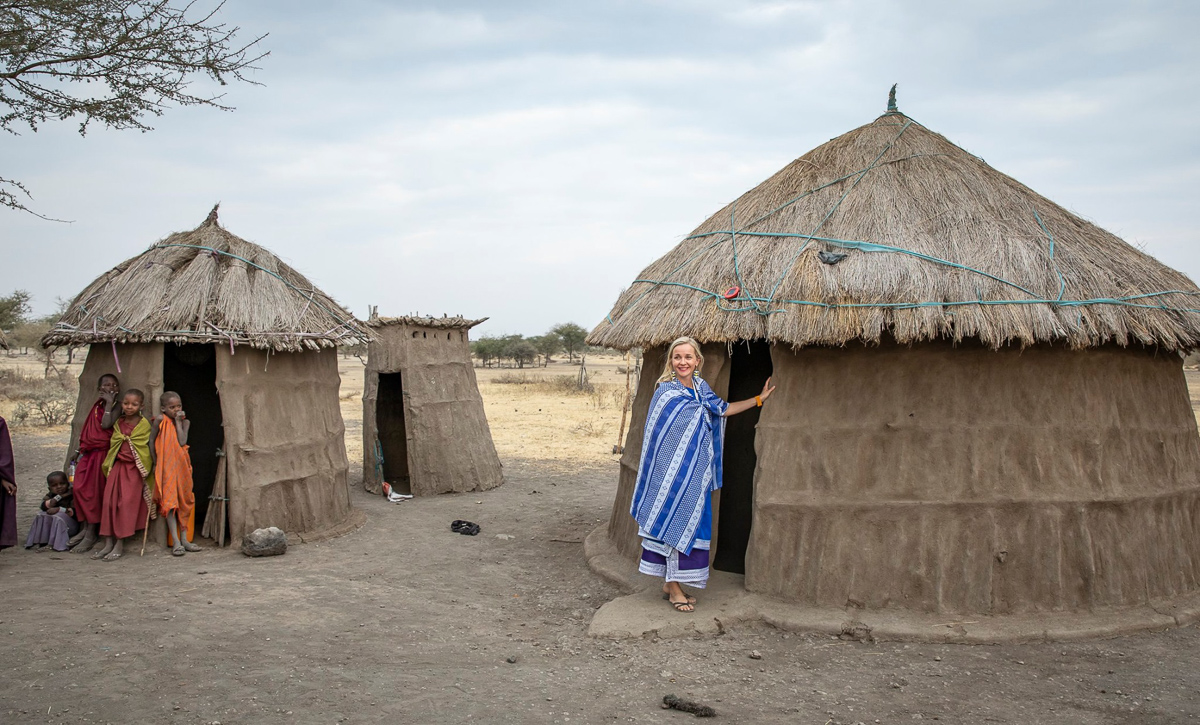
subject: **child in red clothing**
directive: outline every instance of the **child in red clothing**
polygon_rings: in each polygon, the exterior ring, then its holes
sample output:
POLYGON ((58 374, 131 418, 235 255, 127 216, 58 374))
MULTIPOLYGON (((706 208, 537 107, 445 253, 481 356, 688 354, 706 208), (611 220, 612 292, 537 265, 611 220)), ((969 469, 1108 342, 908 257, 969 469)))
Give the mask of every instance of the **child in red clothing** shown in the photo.
POLYGON ((118 396, 120 388, 118 379, 111 374, 104 374, 98 380, 98 397, 83 424, 77 449, 72 460, 76 465, 73 487, 75 498, 75 514, 81 525, 79 534, 71 538, 72 551, 78 553, 88 552, 97 541, 102 509, 102 497, 105 481, 101 468, 111 445, 112 429, 120 414, 118 396))
POLYGON ((123 395, 121 403, 122 416, 114 426, 108 455, 101 468, 106 477, 101 516, 100 533, 106 540, 104 548, 93 554, 91 558, 113 561, 123 556, 123 539, 132 535, 145 526, 149 518, 148 503, 152 503, 154 461, 154 445, 150 422, 141 414, 145 396, 140 390, 130 389, 123 395))

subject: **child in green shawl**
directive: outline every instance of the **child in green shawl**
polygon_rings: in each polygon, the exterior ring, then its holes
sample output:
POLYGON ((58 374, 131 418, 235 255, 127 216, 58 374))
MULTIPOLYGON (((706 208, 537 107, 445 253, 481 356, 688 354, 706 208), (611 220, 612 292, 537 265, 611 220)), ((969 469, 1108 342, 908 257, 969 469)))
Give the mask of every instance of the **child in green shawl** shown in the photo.
POLYGON ((145 526, 149 519, 148 506, 153 500, 155 453, 150 423, 142 414, 145 395, 140 390, 130 389, 123 395, 121 404, 122 416, 113 427, 110 449, 101 469, 106 477, 101 515, 100 534, 106 540, 103 549, 93 554, 91 558, 113 561, 123 556, 123 540, 145 526))

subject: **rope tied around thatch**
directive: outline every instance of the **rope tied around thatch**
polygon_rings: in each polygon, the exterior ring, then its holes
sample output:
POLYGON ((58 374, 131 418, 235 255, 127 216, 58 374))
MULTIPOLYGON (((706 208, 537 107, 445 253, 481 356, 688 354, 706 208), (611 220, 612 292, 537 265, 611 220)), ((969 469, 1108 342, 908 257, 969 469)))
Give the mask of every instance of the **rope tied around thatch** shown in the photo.
MULTIPOLYGON (((650 285, 625 305, 612 311, 605 319, 613 327, 659 287, 675 287, 694 291, 715 302, 716 309, 724 313, 752 312, 765 319, 796 305, 828 310, 857 309, 901 310, 943 307, 947 316, 953 316, 953 308, 971 305, 983 307, 1045 305, 1055 308, 1082 308, 1101 305, 1184 314, 1200 314, 1200 309, 1187 303, 1168 304, 1163 298, 1178 295, 1190 300, 1200 296, 1200 290, 1175 287, 1121 295, 1099 295, 1066 300, 1067 284, 1056 253, 1056 238, 1037 207, 1037 196, 1029 206, 1034 221, 1048 243, 1045 258, 1059 289, 1046 295, 1033 291, 1038 285, 1023 284, 975 266, 901 246, 819 234, 865 178, 881 164, 894 164, 901 161, 952 156, 947 153, 913 153, 884 162, 885 156, 915 123, 896 109, 894 85, 889 96, 888 114, 904 117, 904 124, 876 124, 901 126, 866 166, 814 186, 778 204, 739 227, 735 218, 740 199, 730 203, 728 229, 712 228, 712 219, 700 228, 710 227, 685 237, 684 242, 717 237, 712 243, 700 247, 660 277, 639 276, 634 282, 650 285), (780 298, 778 293, 802 255, 814 242, 830 248, 869 253, 888 253, 908 256, 929 264, 942 266, 985 278, 1022 294, 1017 298, 985 299, 980 287, 975 286, 974 298, 898 301, 852 301, 780 298), (762 239, 803 240, 781 269, 766 295, 755 294, 745 278, 745 263, 741 240, 762 239), (846 182, 850 183, 807 233, 784 231, 755 231, 753 227, 823 190, 846 182), (711 266, 710 252, 726 243, 730 245, 732 273, 737 285, 725 295, 709 286, 675 278, 701 257, 711 266)), ((962 155, 986 167, 982 160, 962 151, 962 155)), ((830 258, 840 262, 846 255, 832 253, 830 258)), ((1076 324, 1082 326, 1081 312, 1076 312, 1076 324)), ((1195 328, 1196 321, 1179 321, 1195 328)), ((815 169, 820 166, 802 157, 815 169)), ((765 252, 756 249, 757 260, 765 252)), ((749 198, 758 188, 744 195, 749 198)))
POLYGON ((160 342, 217 344, 228 343, 232 351, 240 344, 276 351, 313 350, 366 340, 371 336, 348 312, 269 251, 229 233, 217 224, 215 207, 203 224, 191 231, 173 234, 93 281, 41 341, 44 346, 92 344, 100 342, 141 343, 160 342))

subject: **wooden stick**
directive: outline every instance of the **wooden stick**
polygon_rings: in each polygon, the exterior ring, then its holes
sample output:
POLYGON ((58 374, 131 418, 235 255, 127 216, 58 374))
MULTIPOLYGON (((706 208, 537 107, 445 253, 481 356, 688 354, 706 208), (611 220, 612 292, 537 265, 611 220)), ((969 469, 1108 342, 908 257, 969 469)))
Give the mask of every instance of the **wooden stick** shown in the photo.
POLYGON ((217 543, 219 547, 224 545, 225 532, 226 528, 227 506, 226 496, 228 472, 227 471, 227 457, 220 459, 219 464, 217 480, 217 486, 219 490, 218 511, 219 517, 217 521, 218 532, 217 543))
POLYGON ((207 510, 201 531, 201 536, 215 539, 217 530, 215 523, 216 519, 216 511, 219 503, 215 497, 223 496, 221 483, 223 479, 225 470, 224 465, 224 454, 218 450, 218 466, 210 496, 210 504, 207 510))
POLYGON ((139 556, 144 556, 147 541, 148 533, 151 517, 151 511, 148 506, 147 516, 143 532, 143 537, 141 549, 139 556))
POLYGON ((631 376, 631 354, 627 351, 625 356, 626 368, 626 389, 620 425, 617 442, 613 449, 614 454, 619 453, 623 453, 623 443, 625 435, 626 420, 629 410, 631 402, 631 392, 630 388, 631 376))

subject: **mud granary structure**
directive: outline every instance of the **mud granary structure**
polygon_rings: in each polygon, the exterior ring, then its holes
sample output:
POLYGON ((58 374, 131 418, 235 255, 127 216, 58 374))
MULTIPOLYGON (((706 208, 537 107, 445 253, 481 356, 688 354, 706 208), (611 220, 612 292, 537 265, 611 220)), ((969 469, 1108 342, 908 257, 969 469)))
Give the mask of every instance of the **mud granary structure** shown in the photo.
POLYGON ((373 314, 366 323, 371 329, 363 396, 364 486, 369 492, 380 493, 385 480, 399 493, 417 495, 488 490, 504 483, 471 359, 468 330, 487 319, 470 320, 459 317, 380 317, 373 314))

